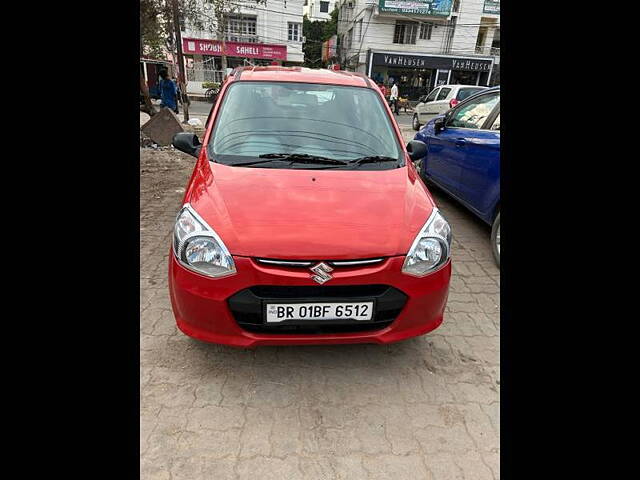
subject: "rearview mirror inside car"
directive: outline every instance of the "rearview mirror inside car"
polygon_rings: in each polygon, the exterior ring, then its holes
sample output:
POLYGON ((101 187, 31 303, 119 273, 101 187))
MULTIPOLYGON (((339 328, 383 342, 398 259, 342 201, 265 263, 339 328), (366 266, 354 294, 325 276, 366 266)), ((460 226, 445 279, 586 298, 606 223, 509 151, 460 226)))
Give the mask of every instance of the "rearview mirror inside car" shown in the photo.
POLYGON ((427 154, 427 147, 425 143, 421 141, 417 140, 413 140, 408 143, 406 148, 411 160, 415 161, 423 157, 427 154))
POLYGON ((201 148, 202 147, 198 138, 194 133, 186 132, 181 132, 176 134, 173 138, 172 143, 175 148, 183 152, 198 158, 201 148))

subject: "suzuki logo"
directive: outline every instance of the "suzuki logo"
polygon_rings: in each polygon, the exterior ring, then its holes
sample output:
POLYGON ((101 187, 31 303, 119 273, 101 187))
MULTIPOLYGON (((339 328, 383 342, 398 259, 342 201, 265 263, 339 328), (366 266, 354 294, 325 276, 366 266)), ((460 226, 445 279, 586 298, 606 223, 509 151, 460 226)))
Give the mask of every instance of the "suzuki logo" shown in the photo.
POLYGON ((310 268, 311 271, 316 274, 310 277, 319 284, 323 284, 333 278, 329 273, 334 270, 330 266, 323 262, 321 262, 316 265, 310 268))

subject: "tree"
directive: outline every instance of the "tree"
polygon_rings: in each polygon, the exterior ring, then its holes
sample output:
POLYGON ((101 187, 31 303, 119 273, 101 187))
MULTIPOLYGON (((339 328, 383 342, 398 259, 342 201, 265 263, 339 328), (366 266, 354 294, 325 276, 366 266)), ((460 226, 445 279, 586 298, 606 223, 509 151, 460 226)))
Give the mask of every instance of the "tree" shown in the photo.
POLYGON ((331 13, 331 19, 327 21, 310 21, 305 14, 303 21, 303 31, 306 38, 306 42, 303 46, 304 58, 304 66, 312 68, 323 68, 327 66, 327 62, 322 61, 322 43, 330 39, 332 36, 337 34, 338 12, 337 5, 331 13))

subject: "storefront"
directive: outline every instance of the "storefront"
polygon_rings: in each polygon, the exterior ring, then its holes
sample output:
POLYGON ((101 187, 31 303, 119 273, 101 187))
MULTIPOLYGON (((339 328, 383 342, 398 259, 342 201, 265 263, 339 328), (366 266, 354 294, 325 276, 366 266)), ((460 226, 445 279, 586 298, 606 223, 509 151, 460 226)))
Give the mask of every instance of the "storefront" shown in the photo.
POLYGON ((477 57, 443 56, 424 54, 406 54, 390 52, 370 51, 367 56, 367 75, 378 83, 384 83, 390 86, 393 81, 398 81, 400 95, 414 101, 423 95, 427 94, 438 85, 449 84, 488 85, 494 61, 492 57, 477 57))
MULTIPOLYGON (((200 85, 205 82, 221 82, 224 77, 221 64, 222 46, 221 42, 205 39, 183 38, 183 51, 185 58, 187 78, 187 92, 197 94, 204 93, 205 89, 200 85)), ((232 42, 225 42, 225 52, 227 59, 227 68, 233 68, 248 65, 270 65, 276 62, 283 65, 287 65, 287 45, 232 42)))

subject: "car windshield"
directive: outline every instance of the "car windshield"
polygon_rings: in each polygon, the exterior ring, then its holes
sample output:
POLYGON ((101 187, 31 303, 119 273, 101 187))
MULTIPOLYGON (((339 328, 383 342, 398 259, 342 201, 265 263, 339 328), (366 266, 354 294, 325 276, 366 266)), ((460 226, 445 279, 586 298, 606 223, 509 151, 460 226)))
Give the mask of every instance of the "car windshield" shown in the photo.
POLYGON ((461 88, 458 93, 457 96, 457 100, 461 101, 478 92, 483 90, 485 89, 479 88, 461 88))
POLYGON ((254 166, 258 163, 250 160, 270 159, 271 166, 266 160, 259 162, 260 166, 285 168, 301 159, 307 164, 314 164, 320 157, 325 168, 333 168, 367 158, 359 164, 370 169, 372 164, 380 165, 372 168, 397 168, 402 161, 402 152, 388 115, 384 108, 381 100, 374 90, 366 88, 307 83, 273 82, 247 82, 232 83, 225 95, 208 148, 212 158, 217 162, 234 165, 242 163, 254 166))

